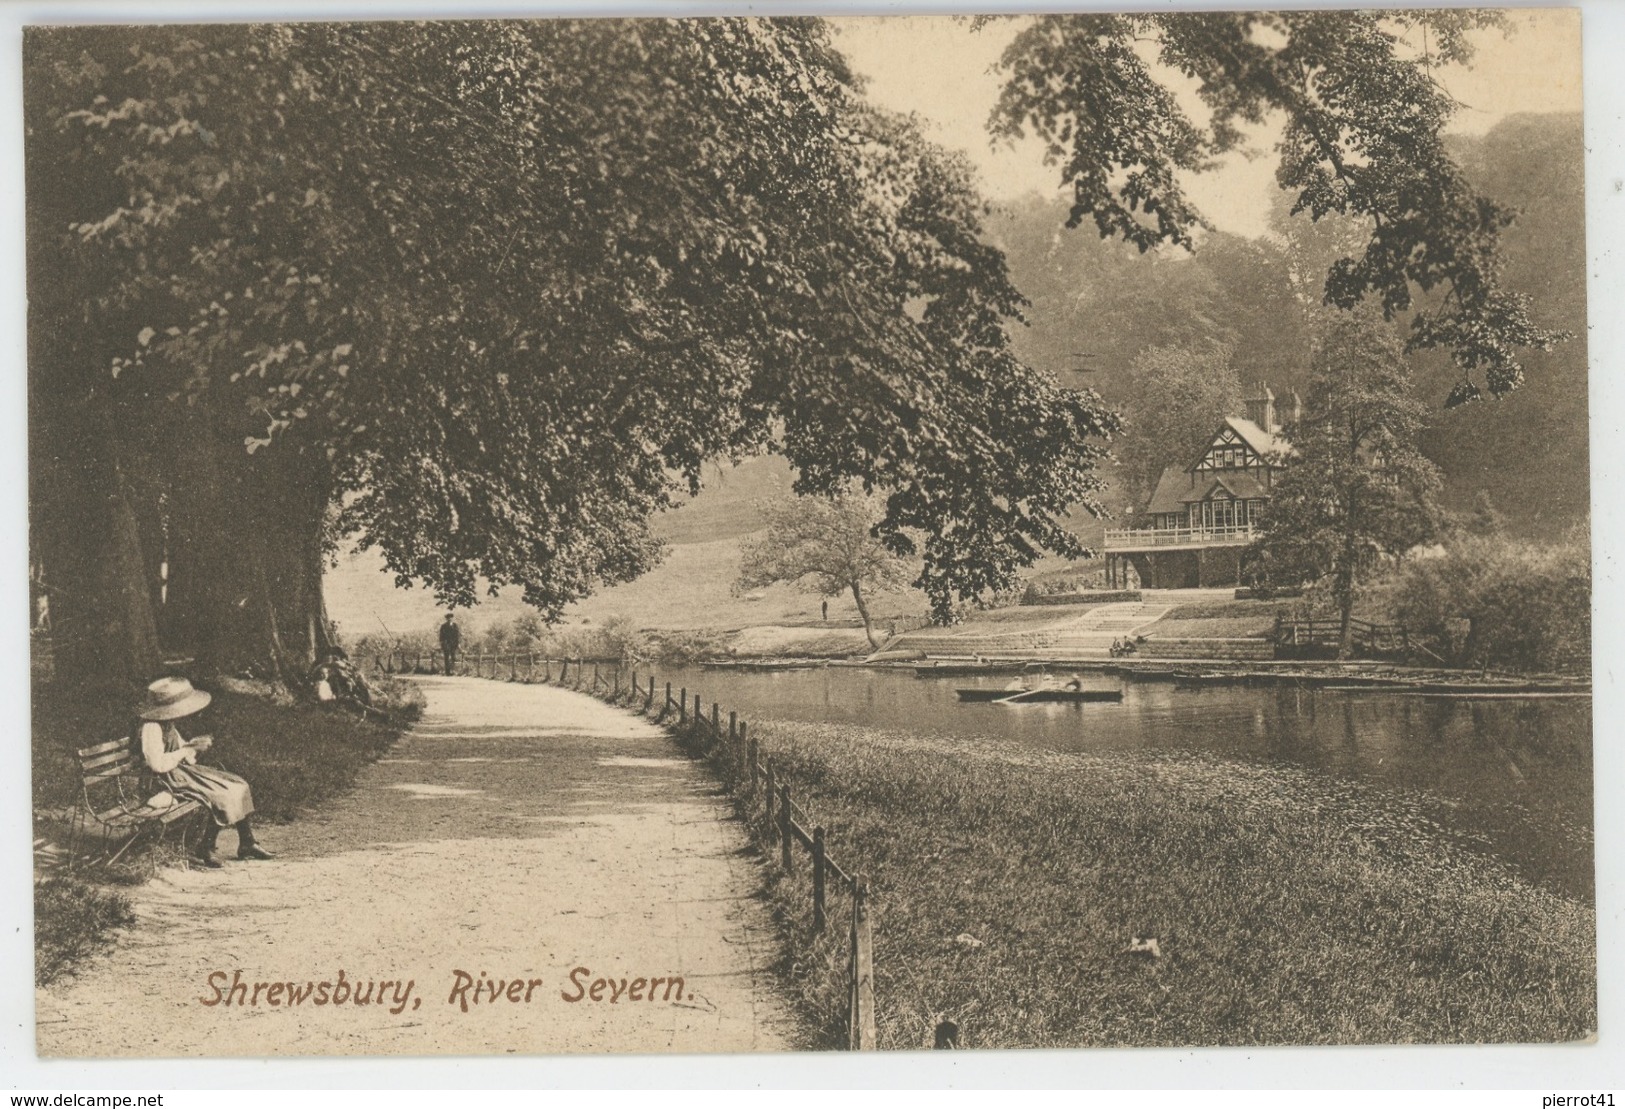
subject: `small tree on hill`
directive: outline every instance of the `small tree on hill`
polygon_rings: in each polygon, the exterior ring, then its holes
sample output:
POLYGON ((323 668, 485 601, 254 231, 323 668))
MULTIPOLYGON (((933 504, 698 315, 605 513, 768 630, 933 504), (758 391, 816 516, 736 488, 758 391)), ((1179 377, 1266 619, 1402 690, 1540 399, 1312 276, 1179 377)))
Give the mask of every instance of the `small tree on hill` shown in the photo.
POLYGON ((865 595, 898 589, 909 583, 917 568, 890 550, 874 534, 876 525, 885 517, 884 505, 878 496, 847 493, 832 497, 792 497, 768 506, 766 533, 743 549, 738 588, 753 589, 777 583, 808 583, 823 597, 852 593, 872 649, 879 649, 865 595))
POLYGON ((1327 581, 1341 618, 1339 657, 1347 657, 1351 648, 1351 616, 1359 584, 1384 557, 1396 555, 1432 537, 1441 516, 1434 500, 1440 481, 1438 468, 1419 453, 1416 442, 1427 409, 1412 397, 1403 348, 1390 327, 1351 314, 1332 321, 1317 352, 1304 418, 1286 430, 1295 458, 1278 483, 1263 520, 1259 551, 1277 578, 1327 581))

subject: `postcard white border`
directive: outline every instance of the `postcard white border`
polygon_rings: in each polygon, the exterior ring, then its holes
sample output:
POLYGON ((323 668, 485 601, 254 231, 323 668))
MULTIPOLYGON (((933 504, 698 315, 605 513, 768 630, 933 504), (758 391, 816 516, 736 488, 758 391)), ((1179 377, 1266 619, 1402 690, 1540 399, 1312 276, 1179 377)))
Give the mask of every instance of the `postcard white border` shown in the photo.
MULTIPOLYGON (((462 6, 441 0, 368 4, 347 0, 51 3, 10 1, 0 5, 0 356, 0 472, 15 475, 0 487, 0 572, 9 617, 0 619, 0 702, 6 723, 0 743, 0 1087, 11 1090, 303 1088, 394 1089, 557 1087, 976 1087, 1405 1089, 1625 1089, 1625 965, 1621 918, 1625 905, 1625 807, 1615 807, 1625 780, 1625 707, 1613 667, 1625 663, 1625 600, 1619 556, 1625 549, 1625 514, 1610 514, 1595 493, 1625 487, 1625 464, 1613 448, 1625 442, 1624 289, 1619 261, 1625 240, 1625 5, 1596 0, 1575 5, 1583 10, 1593 531, 1595 567, 1595 768, 1600 1030, 1597 1044, 1546 1046, 1151 1049, 948 1053, 634 1057, 616 1056, 104 1061, 38 1060, 34 1053, 28 719, 28 646, 26 634, 26 474, 24 243, 20 56, 22 26, 43 23, 247 21, 575 15, 888 14, 1164 9, 1161 3, 1031 3, 807 2, 791 4, 483 1, 462 6)), ((1322 8, 1423 5, 1299 3, 1260 7, 1322 8)), ((1186 3, 1179 8, 1234 9, 1245 4, 1186 3)))

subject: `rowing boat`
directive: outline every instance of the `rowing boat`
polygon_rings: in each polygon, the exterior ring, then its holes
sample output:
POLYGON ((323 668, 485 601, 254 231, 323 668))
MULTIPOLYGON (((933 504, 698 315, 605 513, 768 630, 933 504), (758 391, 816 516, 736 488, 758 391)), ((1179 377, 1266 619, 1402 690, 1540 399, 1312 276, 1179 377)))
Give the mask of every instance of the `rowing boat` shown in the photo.
POLYGON ((1123 701, 1123 692, 1119 689, 1089 689, 1073 690, 1058 688, 1023 690, 1008 690, 985 688, 961 688, 956 691, 959 701, 970 702, 1012 704, 1043 703, 1109 703, 1123 701))

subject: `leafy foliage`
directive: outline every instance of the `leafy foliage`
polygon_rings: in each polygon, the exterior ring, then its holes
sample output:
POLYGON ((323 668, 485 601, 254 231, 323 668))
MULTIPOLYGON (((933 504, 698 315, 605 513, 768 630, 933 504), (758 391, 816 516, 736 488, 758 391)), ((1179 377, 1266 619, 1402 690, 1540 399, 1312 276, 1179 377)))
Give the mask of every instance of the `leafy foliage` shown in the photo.
POLYGON ((1528 672, 1586 668, 1590 658, 1591 622, 1591 572, 1589 547, 1581 535, 1556 544, 1539 544, 1493 535, 1459 535, 1436 557, 1413 560, 1406 565, 1395 590, 1394 611, 1417 642, 1426 642, 1434 653, 1458 665, 1498 666, 1528 672))
POLYGON ((1021 31, 1000 60, 1008 79, 991 123, 997 136, 1037 135, 1073 196, 1068 227, 1092 220, 1103 236, 1122 237, 1144 251, 1164 242, 1189 247, 1203 218, 1182 188, 1178 171, 1199 171, 1243 143, 1245 128, 1278 111, 1285 118, 1277 180, 1295 195, 1292 211, 1369 221, 1363 250, 1337 257, 1323 281, 1325 302, 1345 310, 1371 297, 1389 318, 1411 311, 1409 347, 1449 349, 1461 374, 1446 403, 1452 405, 1478 397, 1480 374, 1492 395, 1508 394, 1522 382, 1519 348, 1544 348, 1560 337, 1529 320, 1527 299, 1502 286, 1499 238, 1514 214, 1472 188, 1445 145, 1440 131, 1456 106, 1431 76, 1432 65, 1470 61, 1469 31, 1504 24, 1493 11, 1457 10, 1389 12, 1326 11, 1042 16, 1021 31), (1152 71, 1155 62, 1194 82, 1210 118, 1193 121, 1152 71), (1405 41, 1410 32, 1426 36, 1419 52, 1405 41), (1442 295, 1419 307, 1413 299, 1436 289, 1442 295))
MULTIPOLYGON (((1043 549, 1082 553, 1062 519, 1076 505, 1091 509, 1111 416, 1093 395, 1063 389, 1013 356, 1004 327, 1023 307, 998 251, 981 241, 981 208, 963 163, 924 143, 911 123, 866 107, 821 21, 728 19, 70 29, 32 32, 28 41, 30 209, 38 385, 59 399, 58 438, 89 440, 92 420, 143 444, 145 466, 182 484, 198 467, 175 460, 174 442, 214 444, 208 467, 235 475, 222 503, 298 499, 306 518, 271 535, 335 528, 379 549, 400 580, 428 583, 445 603, 472 604, 477 580, 517 585, 546 618, 598 586, 634 578, 660 557, 647 520, 700 482, 705 460, 778 449, 792 460, 801 493, 831 493, 855 481, 886 496, 880 535, 893 550, 920 553, 935 608, 1006 585, 1043 549)), ((198 530, 236 535, 250 526, 204 514, 198 530)), ((282 626, 304 626, 309 600, 280 614, 282 626)))
POLYGON ((850 591, 856 603, 872 648, 879 649, 865 595, 898 589, 908 584, 915 572, 912 564, 889 549, 875 534, 886 510, 879 497, 845 493, 832 497, 790 498, 768 507, 766 533, 743 548, 738 586, 747 590, 777 583, 806 584, 825 597, 850 591))
POLYGON ((1150 347, 1138 354, 1131 367, 1133 392, 1126 414, 1127 430, 1117 454, 1126 472, 1126 483, 1136 504, 1143 506, 1149 499, 1163 470, 1170 465, 1187 466, 1208 442, 1223 415, 1240 413, 1241 384, 1228 347, 1212 343, 1194 348, 1150 347))
POLYGON ((1293 446, 1290 466, 1277 481, 1262 521, 1258 552, 1275 582, 1326 580, 1347 628, 1359 584, 1386 558, 1400 554, 1431 537, 1440 519, 1434 501, 1440 482, 1438 469, 1418 452, 1415 442, 1427 410, 1411 394, 1407 364, 1399 341, 1384 323, 1355 314, 1335 319, 1322 340, 1302 420, 1284 429, 1293 446))

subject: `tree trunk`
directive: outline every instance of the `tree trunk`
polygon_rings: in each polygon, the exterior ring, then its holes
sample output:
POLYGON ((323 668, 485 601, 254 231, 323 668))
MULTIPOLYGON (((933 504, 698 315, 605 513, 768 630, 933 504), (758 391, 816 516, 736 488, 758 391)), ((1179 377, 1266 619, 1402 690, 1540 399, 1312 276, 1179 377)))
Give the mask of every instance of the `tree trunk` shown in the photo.
POLYGON ((137 511, 123 468, 111 458, 108 439, 61 426, 50 437, 57 441, 56 449, 33 455, 30 485, 31 537, 44 570, 43 583, 51 613, 51 637, 55 679, 89 687, 115 682, 147 682, 158 674, 161 658, 137 511))
POLYGON ((1351 657, 1353 648, 1352 635, 1352 609, 1354 602, 1354 586, 1351 570, 1339 571, 1334 592, 1339 605, 1340 615, 1340 625, 1338 655, 1338 660, 1345 660, 1351 657))
POLYGON ((325 467, 312 465, 296 444, 279 443, 270 449, 278 455, 251 459, 233 446, 201 436, 181 461, 174 485, 172 533, 176 539, 171 568, 171 603, 176 609, 173 628, 205 668, 287 682, 298 681, 330 640, 322 589, 322 546, 329 492, 325 467))
POLYGON ((851 590, 863 624, 866 637, 872 650, 878 651, 881 645, 875 636, 872 627, 871 617, 863 596, 860 583, 854 580, 851 584, 851 590))

